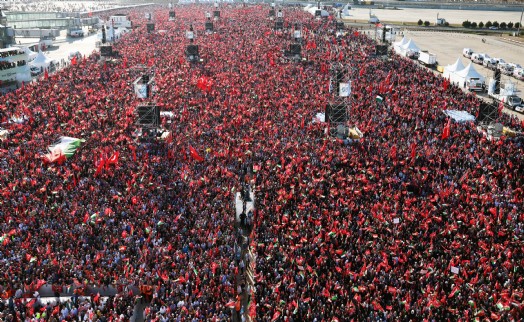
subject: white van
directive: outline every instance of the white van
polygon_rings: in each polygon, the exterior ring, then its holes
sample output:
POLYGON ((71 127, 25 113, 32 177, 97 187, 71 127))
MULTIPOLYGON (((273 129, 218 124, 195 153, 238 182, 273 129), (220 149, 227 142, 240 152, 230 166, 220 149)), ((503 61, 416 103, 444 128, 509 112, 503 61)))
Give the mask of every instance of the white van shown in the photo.
POLYGON ((463 56, 469 58, 471 58, 471 55, 475 52, 470 48, 464 48, 463 51, 463 56))
POLYGON ((484 59, 488 59, 490 58, 489 55, 481 53, 473 53, 475 54, 471 55, 471 59, 474 63, 479 64, 483 64, 484 59))
POLYGON ((518 79, 520 80, 524 80, 524 69, 520 68, 515 68, 513 72, 513 76, 518 79))

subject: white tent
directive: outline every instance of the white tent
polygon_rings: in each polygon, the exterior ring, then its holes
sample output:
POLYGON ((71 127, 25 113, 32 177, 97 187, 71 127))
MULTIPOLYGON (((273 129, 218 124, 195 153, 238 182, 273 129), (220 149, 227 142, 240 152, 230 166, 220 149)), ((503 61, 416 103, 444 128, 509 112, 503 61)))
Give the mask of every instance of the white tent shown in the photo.
POLYGON ((321 15, 322 17, 326 17, 329 16, 329 12, 325 10, 321 9, 318 9, 318 6, 315 6, 309 5, 304 8, 305 11, 311 13, 309 14, 315 15, 316 11, 319 10, 321 11, 321 15))
POLYGON ((450 78, 451 74, 451 73, 455 73, 457 71, 463 70, 465 67, 462 62, 459 56, 454 64, 446 66, 444 69, 443 76, 445 78, 450 78))
POLYGON ((400 41, 396 42, 393 43, 393 47, 395 52, 398 54, 400 54, 401 50, 401 47, 408 43, 408 39, 404 36, 403 37, 400 41))
POLYGON ((347 17, 351 16, 350 13, 349 4, 347 4, 343 7, 342 12, 342 17, 347 17))
POLYGON ((30 63, 31 66, 35 66, 41 68, 47 68, 50 64, 52 60, 44 55, 40 50, 35 59, 31 62, 30 63))
POLYGON ((37 57, 38 54, 35 52, 34 52, 27 47, 21 47, 22 51, 23 49, 26 55, 27 54, 29 58, 28 59, 29 62, 33 60, 37 57))
POLYGON ((407 43, 400 47, 406 52, 410 51, 415 52, 420 52, 420 50, 413 40, 411 38, 407 43))
POLYGON ((466 68, 462 69, 450 74, 450 81, 453 82, 458 83, 459 86, 463 85, 464 82, 468 82, 473 78, 477 79, 481 82, 484 82, 484 76, 477 72, 474 67, 472 63, 470 63, 466 68))

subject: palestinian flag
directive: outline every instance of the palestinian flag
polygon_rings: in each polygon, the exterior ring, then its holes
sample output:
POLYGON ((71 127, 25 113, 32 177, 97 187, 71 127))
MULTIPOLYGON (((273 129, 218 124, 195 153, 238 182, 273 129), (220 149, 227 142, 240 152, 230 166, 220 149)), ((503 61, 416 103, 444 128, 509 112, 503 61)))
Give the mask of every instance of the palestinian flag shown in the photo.
POLYGON ((510 310, 510 306, 506 303, 498 302, 496 305, 496 307, 500 310, 498 311, 507 310, 509 311, 510 310))
POLYGON ((379 95, 377 95, 376 98, 376 102, 378 103, 382 103, 383 101, 383 97, 379 95))
POLYGON ((64 162, 66 158, 70 158, 85 140, 69 137, 60 137, 58 140, 48 147, 49 153, 44 156, 44 159, 51 163, 55 162, 59 163, 64 162))

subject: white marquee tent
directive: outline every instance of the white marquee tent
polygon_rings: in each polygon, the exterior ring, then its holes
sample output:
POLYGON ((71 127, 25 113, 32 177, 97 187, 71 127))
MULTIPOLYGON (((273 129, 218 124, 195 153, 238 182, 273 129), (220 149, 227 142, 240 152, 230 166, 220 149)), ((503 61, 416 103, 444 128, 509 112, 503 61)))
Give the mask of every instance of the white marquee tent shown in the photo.
POLYGON ((398 53, 400 52, 400 48, 408 42, 408 38, 407 40, 405 36, 399 41, 393 43, 393 46, 396 53, 398 53))
POLYGON ((450 74, 450 81, 454 83, 458 83, 459 86, 463 86, 464 82, 468 82, 473 78, 477 79, 481 82, 484 82, 484 76, 477 72, 474 67, 472 63, 471 62, 468 66, 463 69, 450 74))
POLYGON ((396 43, 394 45, 394 49, 396 53, 403 56, 407 56, 409 53, 414 52, 420 52, 419 48, 412 39, 411 39, 407 41, 406 42, 404 37, 400 43, 396 43), (404 44, 400 44, 403 42, 404 42, 404 44))
POLYGON ((465 67, 462 62, 459 56, 454 64, 446 66, 444 69, 443 76, 445 78, 450 78, 450 76, 451 74, 461 70, 465 69, 465 67))
MULTIPOLYGON (((309 5, 304 8, 305 11, 311 13, 312 15, 316 15, 315 14, 318 9, 319 11, 318 6, 314 5, 309 5)), ((329 12, 325 10, 321 9, 320 9, 322 18, 323 17, 325 17, 329 16, 329 12)))
POLYGON ((28 63, 32 66, 34 66, 40 68, 48 68, 51 62, 53 60, 47 57, 40 51, 32 62, 28 63))

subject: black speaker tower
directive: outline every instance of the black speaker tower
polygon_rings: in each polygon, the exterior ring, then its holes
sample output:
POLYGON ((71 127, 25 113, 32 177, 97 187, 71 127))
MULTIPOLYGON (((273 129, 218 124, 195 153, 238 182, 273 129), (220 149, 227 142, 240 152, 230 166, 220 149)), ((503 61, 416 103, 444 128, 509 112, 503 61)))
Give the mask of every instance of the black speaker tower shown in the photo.
POLYGON ((494 93, 496 94, 500 94, 501 80, 501 73, 500 69, 496 68, 495 67, 494 74, 495 86, 494 93))

